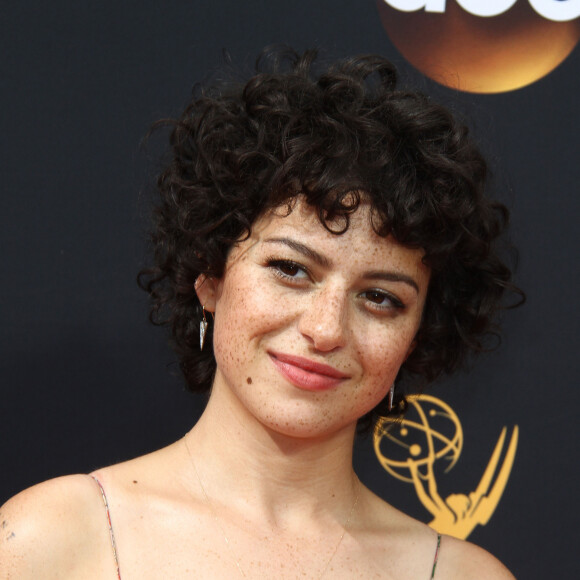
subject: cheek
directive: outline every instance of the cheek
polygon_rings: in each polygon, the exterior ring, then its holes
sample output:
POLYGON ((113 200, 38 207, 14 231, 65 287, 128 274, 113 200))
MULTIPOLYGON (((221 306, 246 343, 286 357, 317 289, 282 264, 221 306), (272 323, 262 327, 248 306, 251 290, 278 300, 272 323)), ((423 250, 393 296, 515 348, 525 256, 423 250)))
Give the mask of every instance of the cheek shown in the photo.
POLYGON ((247 293, 243 287, 229 283, 224 283, 219 292, 215 310, 213 342, 214 352, 218 366, 239 364, 244 353, 244 342, 240 334, 240 329, 244 328, 244 321, 241 316, 248 311, 247 302, 247 293))
POLYGON ((238 364, 252 356, 252 346, 264 336, 282 327, 281 321, 286 320, 288 316, 287 309, 281 308, 278 302, 265 295, 259 286, 247 286, 237 283, 235 279, 224 286, 216 306, 214 334, 214 350, 218 364, 232 360, 238 364))
POLYGON ((359 358, 363 363, 367 376, 373 377, 377 383, 388 390, 395 379, 401 366, 405 361, 415 334, 407 329, 400 329, 399 332, 377 333, 373 335, 369 335, 367 340, 357 346, 359 358))

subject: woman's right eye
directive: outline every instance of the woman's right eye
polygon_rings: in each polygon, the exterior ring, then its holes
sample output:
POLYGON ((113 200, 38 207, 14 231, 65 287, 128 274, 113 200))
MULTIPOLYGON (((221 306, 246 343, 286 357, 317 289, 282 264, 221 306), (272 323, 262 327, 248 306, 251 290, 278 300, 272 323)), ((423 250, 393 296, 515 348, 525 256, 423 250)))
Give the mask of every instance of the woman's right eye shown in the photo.
POLYGON ((278 276, 285 279, 300 280, 309 278, 309 275, 305 267, 297 263, 290 260, 271 259, 267 261, 267 266, 278 276))

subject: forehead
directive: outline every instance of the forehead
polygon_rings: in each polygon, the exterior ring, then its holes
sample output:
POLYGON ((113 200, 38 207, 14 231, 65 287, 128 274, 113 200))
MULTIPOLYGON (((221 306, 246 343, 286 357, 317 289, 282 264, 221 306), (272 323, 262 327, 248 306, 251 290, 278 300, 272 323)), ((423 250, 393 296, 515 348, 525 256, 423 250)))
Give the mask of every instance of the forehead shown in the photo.
MULTIPOLYGON (((391 236, 385 237, 379 236, 373 228, 370 204, 362 202, 356 211, 349 215, 349 226, 343 233, 337 234, 330 231, 322 224, 319 218, 317 208, 310 206, 299 198, 292 207, 283 207, 272 210, 261 217, 254 223, 250 238, 241 244, 246 249, 272 246, 281 238, 289 238, 312 247, 316 251, 324 253, 332 262, 350 261, 354 264, 361 264, 367 266, 380 266, 387 262, 391 265, 398 265, 407 270, 428 272, 427 268, 422 262, 423 250, 410 248, 399 243, 391 236)), ((343 220, 328 223, 329 228, 341 232, 345 224, 343 220)))

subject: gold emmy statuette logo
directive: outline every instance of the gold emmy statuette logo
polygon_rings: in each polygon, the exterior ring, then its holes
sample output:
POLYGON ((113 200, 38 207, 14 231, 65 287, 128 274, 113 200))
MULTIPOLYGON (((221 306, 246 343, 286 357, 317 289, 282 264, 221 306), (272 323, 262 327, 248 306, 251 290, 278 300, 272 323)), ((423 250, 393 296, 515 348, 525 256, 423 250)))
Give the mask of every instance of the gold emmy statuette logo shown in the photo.
POLYGON ((477 525, 486 525, 498 505, 510 475, 516 452, 518 440, 518 425, 514 428, 500 467, 498 468, 506 440, 507 428, 503 428, 481 479, 475 490, 467 494, 452 494, 444 499, 439 495, 436 477, 437 467, 444 465, 443 473, 447 473, 455 466, 461 454, 463 446, 463 431, 459 419, 450 406, 441 400, 429 395, 408 396, 409 408, 404 420, 397 422, 386 418, 379 421, 374 432, 374 447, 377 458, 385 470, 397 479, 413 484, 419 500, 434 518, 428 525, 438 532, 462 539, 466 539, 477 525))
POLYGON ((500 93, 524 87, 544 77, 566 59, 580 39, 580 0, 376 0, 380 19, 390 39, 406 60, 428 77, 448 87, 471 93, 500 93))

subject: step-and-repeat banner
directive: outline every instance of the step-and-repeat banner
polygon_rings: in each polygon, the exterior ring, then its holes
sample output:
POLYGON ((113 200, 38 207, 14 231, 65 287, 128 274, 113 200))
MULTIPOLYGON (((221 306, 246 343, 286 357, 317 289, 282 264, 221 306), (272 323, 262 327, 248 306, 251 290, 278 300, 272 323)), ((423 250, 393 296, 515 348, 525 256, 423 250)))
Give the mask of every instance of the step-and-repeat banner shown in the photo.
POLYGON ((146 152, 139 145, 152 121, 179 113, 195 83, 218 66, 224 47, 247 70, 263 45, 286 42, 299 50, 318 46, 334 57, 377 52, 394 60, 406 82, 430 94, 468 121, 492 164, 495 194, 512 210, 511 240, 519 249, 517 280, 529 296, 525 307, 504 314, 504 338, 498 351, 480 357, 470 369, 409 400, 409 411, 401 424, 380 423, 356 444, 355 465, 362 480, 386 500, 439 531, 479 543, 503 560, 518 578, 574 578, 578 572, 573 547, 580 541, 577 520, 580 516, 577 411, 580 406, 577 305, 580 190, 580 0, 336 0, 176 2, 119 0, 114 3, 45 2, 27 0, 3 5, 0 16, 1 166, 0 240, 2 248, 0 406, 0 503, 22 488, 60 474, 86 471, 149 451, 182 436, 204 404, 184 391, 174 359, 160 331, 147 326, 146 297, 135 287, 135 273, 147 262, 145 238, 151 182, 159 147, 154 141, 146 152))

